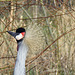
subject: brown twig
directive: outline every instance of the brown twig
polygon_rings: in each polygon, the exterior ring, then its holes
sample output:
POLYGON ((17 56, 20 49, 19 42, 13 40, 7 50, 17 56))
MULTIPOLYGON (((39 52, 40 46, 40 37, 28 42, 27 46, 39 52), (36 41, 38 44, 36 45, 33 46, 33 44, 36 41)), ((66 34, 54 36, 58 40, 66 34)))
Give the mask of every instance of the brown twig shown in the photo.
POLYGON ((45 18, 43 19, 48 18, 58 16, 66 15, 70 14, 70 12, 68 13, 57 15, 52 15, 45 17, 41 17, 33 18, 21 19, 18 20, 26 20, 37 19, 41 19, 45 18))
POLYGON ((0 42, 0 47, 4 42, 4 40, 1 44, 0 42))

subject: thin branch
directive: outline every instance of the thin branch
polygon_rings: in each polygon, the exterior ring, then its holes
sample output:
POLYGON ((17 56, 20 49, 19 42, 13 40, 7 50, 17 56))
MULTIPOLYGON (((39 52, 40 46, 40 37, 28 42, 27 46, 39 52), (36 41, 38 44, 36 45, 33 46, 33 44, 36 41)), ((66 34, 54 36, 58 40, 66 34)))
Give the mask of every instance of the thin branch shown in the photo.
MULTIPOLYGON (((46 19, 46 18, 55 17, 55 16, 62 16, 62 15, 67 15, 70 14, 70 12, 69 13, 61 14, 60 15, 51 15, 46 17, 37 17, 37 18, 26 18, 26 19, 19 19, 19 20, 31 20, 31 19, 46 19)), ((71 13, 72 13, 72 12, 71 13)))

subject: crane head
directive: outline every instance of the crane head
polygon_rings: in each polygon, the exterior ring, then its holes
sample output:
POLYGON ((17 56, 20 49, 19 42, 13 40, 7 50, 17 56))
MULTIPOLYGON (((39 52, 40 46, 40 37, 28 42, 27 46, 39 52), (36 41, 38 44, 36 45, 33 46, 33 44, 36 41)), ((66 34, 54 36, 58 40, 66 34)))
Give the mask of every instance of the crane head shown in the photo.
POLYGON ((24 28, 18 28, 16 31, 16 32, 7 31, 8 33, 14 37, 17 41, 18 42, 22 40, 23 40, 24 36, 25 36, 25 32, 26 32, 24 28))

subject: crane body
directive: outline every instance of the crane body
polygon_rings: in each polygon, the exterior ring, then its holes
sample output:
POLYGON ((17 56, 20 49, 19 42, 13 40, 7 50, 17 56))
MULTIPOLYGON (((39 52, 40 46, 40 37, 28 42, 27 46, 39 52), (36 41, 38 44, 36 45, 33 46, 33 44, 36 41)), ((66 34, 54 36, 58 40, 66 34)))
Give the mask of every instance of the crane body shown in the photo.
POLYGON ((15 65, 14 72, 13 74, 16 75, 26 75, 25 68, 25 62, 27 54, 28 49, 30 52, 29 53, 29 57, 31 57, 31 55, 35 55, 37 53, 35 52, 40 52, 40 51, 44 45, 43 46, 44 42, 44 37, 41 26, 38 26, 36 23, 35 25, 31 26, 33 25, 29 25, 26 30, 23 28, 19 28, 15 31, 17 32, 6 31, 15 38, 17 42, 17 56, 15 65))
POLYGON ((25 36, 25 29, 23 28, 19 28, 15 31, 17 32, 6 31, 15 38, 17 42, 17 56, 14 70, 14 75, 26 75, 25 70, 25 62, 28 49, 28 47, 25 42, 24 40, 25 36))

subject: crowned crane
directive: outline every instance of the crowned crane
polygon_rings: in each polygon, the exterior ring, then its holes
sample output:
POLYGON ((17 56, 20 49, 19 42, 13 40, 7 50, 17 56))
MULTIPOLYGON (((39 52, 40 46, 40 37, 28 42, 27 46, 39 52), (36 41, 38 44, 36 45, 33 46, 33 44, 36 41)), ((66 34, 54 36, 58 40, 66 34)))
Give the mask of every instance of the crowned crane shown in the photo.
POLYGON ((39 53, 43 46, 44 46, 45 42, 44 38, 43 29, 40 25, 35 24, 33 25, 28 25, 28 26, 25 31, 24 27, 23 29, 22 27, 17 29, 16 32, 14 32, 8 31, 8 33, 14 37, 16 39, 17 43, 17 56, 14 70, 14 75, 26 75, 25 70, 25 62, 27 54, 27 50, 29 55, 28 57, 30 58, 36 55, 36 53, 39 53))
POLYGON ((26 32, 24 28, 19 28, 15 31, 17 32, 6 31, 15 38, 17 42, 17 49, 18 53, 17 51, 17 56, 14 70, 14 75, 26 75, 25 72, 25 62, 28 49, 28 47, 24 40, 26 32))

